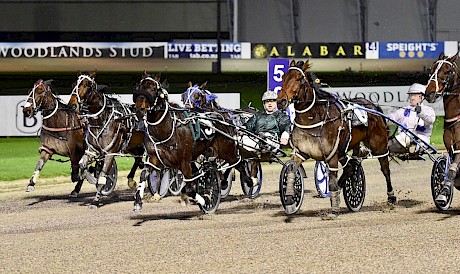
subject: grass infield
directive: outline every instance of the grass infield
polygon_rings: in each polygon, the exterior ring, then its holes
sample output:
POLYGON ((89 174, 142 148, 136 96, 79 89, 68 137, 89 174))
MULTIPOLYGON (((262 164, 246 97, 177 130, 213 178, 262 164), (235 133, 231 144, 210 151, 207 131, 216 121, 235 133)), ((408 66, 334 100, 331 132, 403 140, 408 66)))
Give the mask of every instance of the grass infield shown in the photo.
MULTIPOLYGON (((41 145, 38 137, 6 137, 0 139, 0 181, 7 181, 30 178, 39 159, 38 149, 41 145)), ((40 173, 40 177, 45 178, 60 176, 70 176, 70 162, 62 163, 50 160, 46 164, 40 173)), ((442 134, 443 132, 443 117, 437 117, 434 127, 431 142, 437 149, 444 149, 442 134)), ((129 170, 135 160, 130 157, 117 157, 116 159, 119 170, 129 170)), ((58 159, 67 160, 67 158, 55 155, 51 158, 58 159)))

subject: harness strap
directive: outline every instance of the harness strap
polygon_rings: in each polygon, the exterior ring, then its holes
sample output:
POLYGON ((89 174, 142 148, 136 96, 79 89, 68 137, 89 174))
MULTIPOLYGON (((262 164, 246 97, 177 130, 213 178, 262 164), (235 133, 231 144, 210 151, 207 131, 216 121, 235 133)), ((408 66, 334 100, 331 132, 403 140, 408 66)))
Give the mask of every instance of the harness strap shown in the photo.
POLYGON ((71 127, 55 128, 51 128, 44 125, 42 125, 42 128, 48 131, 55 132, 69 131, 74 130, 78 130, 82 128, 82 126, 77 127, 75 128, 71 127))
POLYGON ((39 147, 39 152, 44 151, 45 151, 49 154, 52 155, 54 154, 51 150, 44 146, 39 147))
POLYGON ((460 119, 460 114, 452 118, 444 120, 446 121, 444 122, 452 122, 456 121, 460 119))

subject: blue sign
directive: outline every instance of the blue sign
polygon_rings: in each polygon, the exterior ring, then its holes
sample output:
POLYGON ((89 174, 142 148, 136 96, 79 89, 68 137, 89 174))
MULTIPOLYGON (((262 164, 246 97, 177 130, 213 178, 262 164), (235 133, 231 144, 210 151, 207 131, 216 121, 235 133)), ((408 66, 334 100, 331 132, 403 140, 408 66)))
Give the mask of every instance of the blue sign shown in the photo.
POLYGON ((289 62, 290 60, 286 58, 270 58, 268 64, 268 68, 267 72, 268 76, 267 81, 268 81, 267 85, 269 90, 276 91, 278 94, 281 89, 282 85, 282 76, 286 73, 289 68, 289 62))
MULTIPOLYGON (((218 59, 217 42, 173 42, 168 44, 167 48, 168 52, 168 58, 172 58, 175 59, 179 58, 194 59, 218 59)), ((250 59, 251 55, 250 43, 242 43, 226 42, 222 42, 220 48, 221 58, 242 59, 250 59)))
POLYGON ((429 58, 433 59, 438 58, 441 52, 445 52, 444 42, 379 42, 379 58, 382 59, 388 58, 401 59, 416 59, 429 58))

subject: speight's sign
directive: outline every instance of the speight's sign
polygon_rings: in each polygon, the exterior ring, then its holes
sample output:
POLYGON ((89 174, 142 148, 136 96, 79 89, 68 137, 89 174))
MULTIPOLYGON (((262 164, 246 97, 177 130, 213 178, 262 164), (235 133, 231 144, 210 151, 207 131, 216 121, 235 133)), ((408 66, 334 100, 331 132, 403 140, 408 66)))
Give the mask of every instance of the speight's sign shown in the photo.
POLYGON ((25 42, 19 43, 0 43, 0 58, 166 58, 167 54, 166 51, 167 43, 151 42, 130 42, 126 43, 120 42, 116 42, 112 43, 108 42, 97 43, 89 42, 47 42, 39 43, 33 42, 29 43, 25 42))
POLYGON ((291 44, 279 43, 274 44, 258 43, 252 43, 252 54, 253 58, 365 58, 365 43, 295 43, 291 44))

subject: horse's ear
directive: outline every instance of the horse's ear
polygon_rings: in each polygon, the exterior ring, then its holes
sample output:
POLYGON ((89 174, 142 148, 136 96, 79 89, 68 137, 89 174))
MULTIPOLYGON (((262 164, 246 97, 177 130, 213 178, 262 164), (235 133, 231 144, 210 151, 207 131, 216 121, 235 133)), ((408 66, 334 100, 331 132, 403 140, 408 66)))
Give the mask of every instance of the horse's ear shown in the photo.
POLYGON ((438 60, 440 60, 444 59, 445 55, 444 56, 444 52, 441 52, 438 58, 438 60))
POLYGON ((302 67, 305 72, 308 68, 310 68, 309 60, 307 60, 303 65, 303 67, 302 67))
POLYGON ((193 85, 191 81, 188 82, 188 87, 192 87, 193 85))
POLYGON ((90 77, 93 78, 97 77, 96 76, 97 71, 93 71, 95 72, 90 73, 90 77))
POLYGON ((143 79, 147 77, 148 75, 147 71, 145 69, 142 76, 143 79))
POLYGON ((165 89, 169 89, 169 82, 167 78, 161 83, 161 86, 165 89))
POLYGON ((452 62, 456 62, 456 61, 458 57, 458 51, 457 53, 449 58, 449 61, 452 62))
POLYGON ((200 89, 202 89, 206 87, 207 83, 207 81, 203 83, 200 87, 200 89))
POLYGON ((77 77, 81 75, 82 74, 81 70, 78 70, 77 73, 77 77))
POLYGON ((291 67, 295 66, 296 63, 295 60, 292 60, 290 64, 290 68, 291 67))

